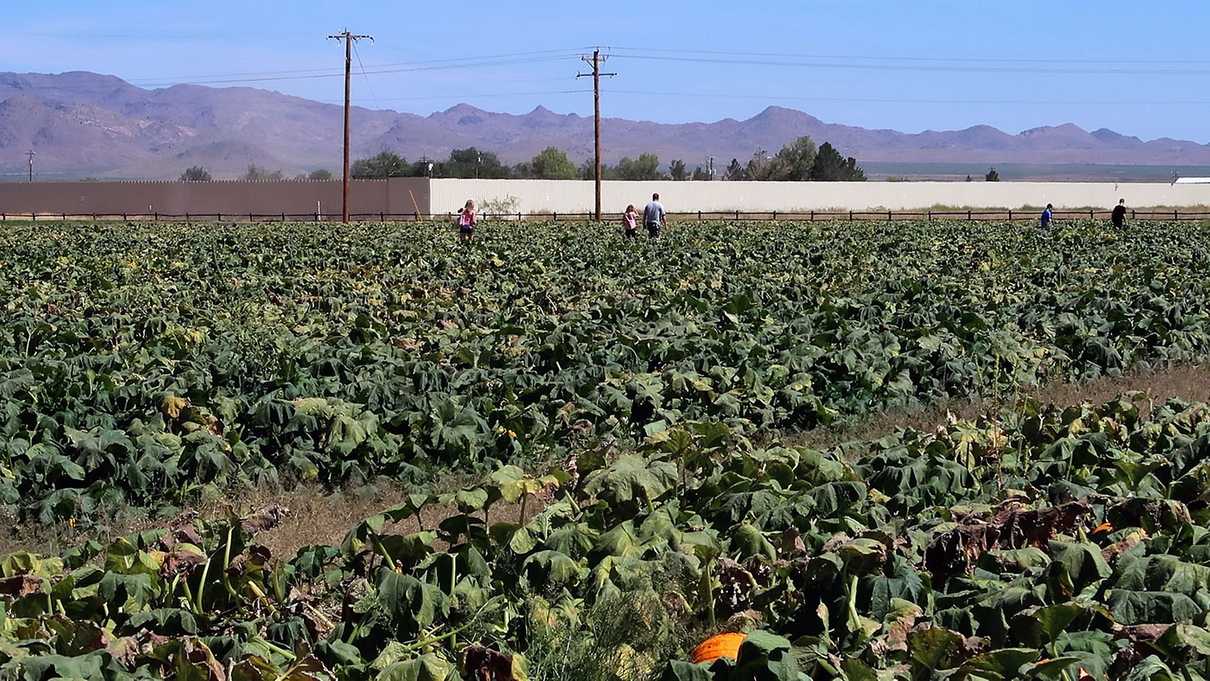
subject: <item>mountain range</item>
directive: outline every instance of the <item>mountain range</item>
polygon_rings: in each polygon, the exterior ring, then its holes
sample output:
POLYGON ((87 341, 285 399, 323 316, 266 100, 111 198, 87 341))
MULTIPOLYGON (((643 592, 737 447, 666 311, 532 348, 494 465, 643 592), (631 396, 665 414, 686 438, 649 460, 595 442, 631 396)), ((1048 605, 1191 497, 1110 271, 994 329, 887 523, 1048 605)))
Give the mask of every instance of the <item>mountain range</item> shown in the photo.
MULTIPOLYGON (((318 168, 337 169, 340 158, 342 107, 250 87, 213 88, 189 84, 145 90, 114 76, 78 71, 58 74, 0 73, 0 176, 24 174, 27 150, 36 151, 36 171, 43 180, 84 176, 151 179, 174 178, 191 165, 205 165, 215 177, 238 177, 250 163, 291 174, 318 168)), ((1210 144, 1165 138, 1146 141, 1104 129, 1089 132, 1071 123, 1035 128, 1014 135, 983 124, 960 130, 911 133, 827 123, 801 111, 773 106, 748 119, 669 124, 608 117, 602 123, 606 162, 651 151, 664 160, 685 159, 691 169, 713 155, 719 170, 733 157, 745 162, 758 148, 773 152, 797 136, 810 135, 818 144, 827 141, 862 162, 911 163, 1210 165, 1210 144)), ((463 103, 428 116, 355 107, 352 116, 352 155, 361 158, 389 148, 408 158, 444 158, 452 148, 474 147, 495 152, 508 163, 527 160, 549 145, 564 149, 577 163, 592 155, 592 119, 574 114, 558 114, 540 106, 523 115, 489 112, 463 103)))

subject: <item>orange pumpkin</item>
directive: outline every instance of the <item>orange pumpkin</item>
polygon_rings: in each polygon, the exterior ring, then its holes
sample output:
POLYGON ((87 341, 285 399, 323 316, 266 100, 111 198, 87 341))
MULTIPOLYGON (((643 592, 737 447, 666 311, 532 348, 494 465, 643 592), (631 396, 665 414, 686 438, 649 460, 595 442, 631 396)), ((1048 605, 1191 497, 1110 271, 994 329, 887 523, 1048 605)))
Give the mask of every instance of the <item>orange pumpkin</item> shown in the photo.
POLYGON ((726 657, 733 660, 737 658, 739 649, 746 636, 742 633, 722 633, 707 639, 701 643, 692 651, 691 662, 695 664, 712 662, 722 657, 726 657))

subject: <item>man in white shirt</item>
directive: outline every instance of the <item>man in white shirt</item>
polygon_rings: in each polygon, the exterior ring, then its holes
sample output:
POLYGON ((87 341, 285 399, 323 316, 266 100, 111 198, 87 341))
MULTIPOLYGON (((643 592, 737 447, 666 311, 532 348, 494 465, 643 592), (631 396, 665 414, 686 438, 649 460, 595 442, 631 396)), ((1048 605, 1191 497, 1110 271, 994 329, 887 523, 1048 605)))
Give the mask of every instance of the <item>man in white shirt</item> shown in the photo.
POLYGON ((666 212, 663 206, 660 202, 660 197, 658 193, 654 193, 651 202, 644 208, 644 223, 647 228, 650 238, 654 239, 659 237, 660 233, 666 222, 666 212))

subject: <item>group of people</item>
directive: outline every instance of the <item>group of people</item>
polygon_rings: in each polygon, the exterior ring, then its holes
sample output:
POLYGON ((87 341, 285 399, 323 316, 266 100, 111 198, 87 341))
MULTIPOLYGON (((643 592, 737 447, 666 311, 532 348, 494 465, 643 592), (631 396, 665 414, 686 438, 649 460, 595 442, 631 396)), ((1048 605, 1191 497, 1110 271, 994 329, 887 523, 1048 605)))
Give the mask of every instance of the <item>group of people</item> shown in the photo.
MULTIPOLYGON (((667 215, 658 193, 653 193, 651 202, 645 206, 642 217, 643 223, 647 230, 649 238, 654 239, 658 238, 666 223, 667 215)), ((623 236, 628 239, 638 238, 638 225, 639 215, 634 205, 630 203, 623 214, 623 236)))
MULTIPOLYGON (((1124 228, 1127 210, 1125 203, 1125 199, 1120 199, 1118 204, 1113 210, 1111 214, 1111 221, 1115 228, 1124 228)), ((1040 221, 1041 228, 1046 228, 1050 227, 1053 221, 1053 216, 1054 210, 1052 204, 1048 203, 1041 216, 1040 221)))
MULTIPOLYGON (((658 193, 653 193, 651 202, 645 206, 642 216, 642 221, 647 230, 649 238, 654 239, 658 238, 667 221, 667 214, 658 193)), ((476 205, 473 199, 468 199, 463 208, 459 209, 456 221, 459 231, 459 238, 463 241, 472 241, 477 223, 477 212, 476 205)), ((634 205, 630 204, 623 213, 623 237, 630 239, 637 238, 639 215, 634 205)))
MULTIPOLYGON (((658 239, 667 221, 667 214, 658 193, 654 193, 651 200, 645 207, 641 216, 633 204, 628 205, 623 214, 623 236, 628 239, 638 238, 639 223, 640 217, 650 239, 658 239)), ((464 207, 458 211, 457 221, 460 239, 464 241, 473 240, 477 219, 475 200, 468 199, 464 207)), ((1124 227, 1127 210, 1124 199, 1120 199, 1119 203, 1111 213, 1112 224, 1117 228, 1124 227)), ((1048 203, 1041 216, 1040 223, 1042 228, 1050 227, 1054 218, 1053 204, 1048 203)))

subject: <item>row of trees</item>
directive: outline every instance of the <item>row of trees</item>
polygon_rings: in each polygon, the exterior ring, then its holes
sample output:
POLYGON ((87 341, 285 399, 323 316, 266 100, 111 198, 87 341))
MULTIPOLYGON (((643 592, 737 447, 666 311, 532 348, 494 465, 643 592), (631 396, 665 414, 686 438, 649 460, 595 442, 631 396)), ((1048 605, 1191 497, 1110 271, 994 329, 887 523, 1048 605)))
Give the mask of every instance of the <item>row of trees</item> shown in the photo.
MULTIPOLYGON (((552 179, 591 179, 595 176, 592 161, 587 161, 577 168, 564 151, 554 147, 545 148, 530 160, 510 167, 501 162, 496 154, 472 148, 453 150, 446 161, 423 160, 410 163, 393 151, 384 151, 374 157, 356 160, 351 169, 353 178, 419 177, 552 179)), ((728 180, 787 181, 865 181, 865 173, 853 157, 845 157, 828 142, 817 148, 810 137, 803 136, 793 141, 771 157, 765 151, 758 151, 745 166, 734 158, 721 177, 728 180)), ((624 157, 614 165, 603 165, 603 178, 617 180, 710 180, 712 175, 698 165, 692 172, 683 160, 671 160, 665 172, 657 155, 645 152, 636 158, 624 157)))
MULTIPOLYGON (((259 167, 254 164, 250 164, 247 170, 239 179, 247 181, 280 181, 286 179, 281 170, 270 171, 259 167)), ((212 181, 211 173, 203 166, 192 166, 184 171, 180 177, 180 181, 203 182, 212 181)), ((308 173, 296 175, 290 179, 297 181, 324 181, 333 179, 332 173, 325 169, 318 169, 308 173)))
MULTIPOLYGON (((993 166, 984 176, 985 182, 1000 182, 1000 176, 997 170, 993 166)), ((972 176, 966 175, 966 182, 972 182, 973 180, 972 176)))
POLYGON ((853 157, 845 157, 828 142, 818 148, 810 137, 805 136, 792 141, 771 157, 764 150, 756 152, 745 166, 736 159, 732 159, 724 174, 725 179, 732 180, 781 181, 866 181, 865 173, 853 157))
MULTIPOLYGON (((353 178, 366 179, 397 177, 414 177, 554 179, 593 179, 594 166, 590 160, 577 168, 564 151, 550 146, 527 161, 511 166, 502 163, 495 153, 471 148, 453 150, 445 161, 423 159, 411 162, 392 151, 384 151, 372 157, 355 160, 349 171, 353 178)), ((793 141, 772 156, 760 150, 744 165, 734 158, 721 177, 727 180, 791 181, 864 181, 866 176, 853 157, 844 157, 828 142, 817 148, 811 138, 803 136, 793 141)), ((603 178, 617 180, 710 180, 712 175, 699 166, 691 172, 683 160, 671 160, 665 172, 657 155, 645 152, 636 158, 623 157, 614 165, 603 165, 603 178)), ((252 164, 241 180, 284 180, 281 170, 270 171, 252 164)), ((180 175, 182 181, 210 181, 211 175, 203 166, 193 166, 180 175)), ((333 176, 328 170, 317 170, 292 178, 296 180, 330 180, 333 176)))

